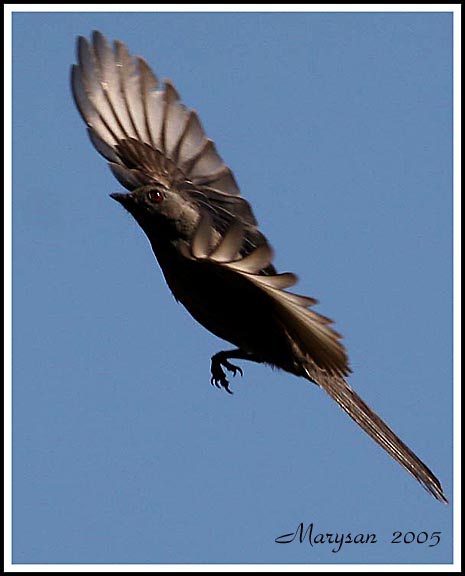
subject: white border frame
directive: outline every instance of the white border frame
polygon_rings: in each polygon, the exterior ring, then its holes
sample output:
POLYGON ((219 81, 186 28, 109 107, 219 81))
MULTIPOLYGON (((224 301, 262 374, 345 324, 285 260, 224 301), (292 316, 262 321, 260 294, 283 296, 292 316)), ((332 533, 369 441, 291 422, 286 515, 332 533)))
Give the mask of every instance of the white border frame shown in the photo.
POLYGON ((427 572, 461 572, 461 433, 461 258, 461 42, 461 4, 274 4, 270 5, 250 4, 150 4, 114 5, 108 11, 108 5, 82 4, 63 5, 51 4, 5 4, 4 9, 4 117, 5 121, 4 140, 4 349, 4 487, 4 572, 243 572, 427 572), (454 193, 453 208, 454 274, 453 278, 454 300, 453 308, 454 318, 454 406, 453 410, 454 426, 454 489, 453 493, 454 511, 454 527, 453 564, 438 565, 412 564, 381 565, 275 564, 168 564, 127 564, 121 565, 81 564, 12 564, 12 542, 11 533, 12 511, 11 423, 12 403, 11 389, 12 371, 12 305, 12 234, 11 230, 12 214, 12 160, 11 153, 12 131, 11 119, 12 51, 11 47, 12 27, 12 13, 17 12, 117 12, 389 12, 453 12, 453 78, 454 156, 453 185, 454 193))

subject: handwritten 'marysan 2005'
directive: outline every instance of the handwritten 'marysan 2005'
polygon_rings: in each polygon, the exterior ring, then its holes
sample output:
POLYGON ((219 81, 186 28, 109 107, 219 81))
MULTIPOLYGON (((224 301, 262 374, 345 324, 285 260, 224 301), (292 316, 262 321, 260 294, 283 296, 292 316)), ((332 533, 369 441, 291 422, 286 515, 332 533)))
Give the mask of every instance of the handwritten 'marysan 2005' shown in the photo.
POLYGON ((346 533, 322 533, 314 531, 314 522, 310 523, 306 528, 303 522, 298 525, 297 529, 293 532, 279 536, 275 539, 275 543, 284 544, 290 543, 297 539, 298 542, 302 543, 307 540, 310 546, 321 544, 334 545, 331 550, 334 553, 339 552, 344 544, 376 544, 378 541, 375 533, 358 533, 354 535, 350 532, 346 533))

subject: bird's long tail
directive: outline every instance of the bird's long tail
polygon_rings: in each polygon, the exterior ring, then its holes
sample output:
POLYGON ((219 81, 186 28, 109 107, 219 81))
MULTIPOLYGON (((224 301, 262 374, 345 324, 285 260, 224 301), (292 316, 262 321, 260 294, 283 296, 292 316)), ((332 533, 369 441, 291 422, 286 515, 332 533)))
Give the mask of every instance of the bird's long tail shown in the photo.
POLYGON ((329 375, 322 371, 317 370, 319 376, 315 378, 313 366, 311 372, 306 370, 309 380, 315 382, 327 392, 352 419, 399 463, 431 494, 437 499, 444 503, 448 502, 440 483, 432 472, 387 425, 354 391, 341 376, 329 375))

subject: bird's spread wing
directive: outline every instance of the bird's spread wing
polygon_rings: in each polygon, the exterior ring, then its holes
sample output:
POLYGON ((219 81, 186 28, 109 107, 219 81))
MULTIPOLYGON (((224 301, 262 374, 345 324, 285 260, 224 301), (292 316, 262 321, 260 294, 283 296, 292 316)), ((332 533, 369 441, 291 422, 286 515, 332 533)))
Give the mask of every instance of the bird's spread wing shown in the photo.
POLYGON ((325 390, 354 421, 413 476, 436 498, 443 502, 448 502, 439 481, 432 472, 389 427, 355 392, 344 379, 350 372, 345 351, 340 342, 340 336, 327 325, 332 322, 309 308, 318 302, 312 298, 291 293, 285 290, 296 283, 297 277, 291 273, 266 275, 262 272, 271 265, 272 251, 267 243, 261 245, 249 253, 245 257, 241 257, 241 249, 244 233, 241 223, 235 223, 216 244, 212 236, 212 227, 209 221, 209 216, 205 214, 200 221, 196 233, 190 246, 184 245, 183 252, 184 256, 212 266, 225 267, 247 279, 268 298, 273 301, 273 312, 293 343, 295 355, 302 368, 302 374, 325 390))
POLYGON ((190 245, 183 245, 183 252, 186 257, 201 261, 211 266, 224 267, 248 280, 271 304, 274 316, 295 344, 296 350, 312 359, 322 368, 335 375, 346 375, 350 373, 347 356, 344 348, 340 342, 341 336, 329 326, 333 321, 309 308, 317 303, 316 299, 291 293, 285 290, 298 282, 294 273, 269 274, 264 271, 272 270, 272 250, 268 243, 264 243, 244 257, 241 254, 245 234, 243 225, 239 222, 235 222, 214 246, 213 230, 208 213, 204 214, 190 245))
POLYGON ((107 159, 114 174, 123 186, 130 190, 152 183, 161 183, 170 188, 182 188, 190 191, 199 203, 243 219, 250 224, 256 224, 247 201, 242 198, 233 174, 220 157, 212 140, 207 138, 195 111, 187 109, 179 100, 179 95, 170 81, 165 80, 163 88, 146 62, 140 56, 134 60, 123 43, 116 41, 112 47, 100 32, 94 32, 91 43, 81 36, 78 40, 78 64, 72 67, 71 82, 73 95, 80 113, 87 125, 90 138, 96 149, 107 159))

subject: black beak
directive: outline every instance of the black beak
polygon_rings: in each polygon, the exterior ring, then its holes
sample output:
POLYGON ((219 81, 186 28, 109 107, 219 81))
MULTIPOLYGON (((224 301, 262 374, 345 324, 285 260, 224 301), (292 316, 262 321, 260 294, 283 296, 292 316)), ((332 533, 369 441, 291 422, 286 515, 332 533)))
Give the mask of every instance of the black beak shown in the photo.
POLYGON ((131 193, 113 193, 109 195, 111 196, 110 197, 115 200, 119 203, 127 210, 131 212, 131 208, 134 207, 134 199, 131 193))
POLYGON ((111 195, 110 193, 110 197, 122 204, 124 205, 127 203, 129 194, 116 193, 112 193, 111 195))

